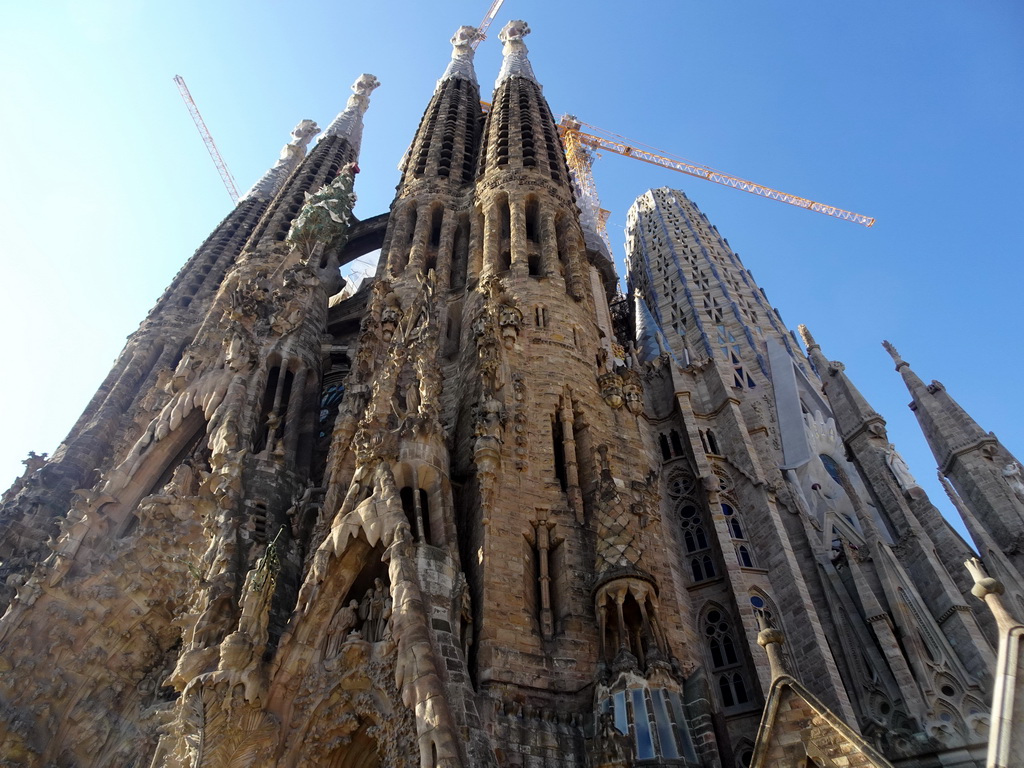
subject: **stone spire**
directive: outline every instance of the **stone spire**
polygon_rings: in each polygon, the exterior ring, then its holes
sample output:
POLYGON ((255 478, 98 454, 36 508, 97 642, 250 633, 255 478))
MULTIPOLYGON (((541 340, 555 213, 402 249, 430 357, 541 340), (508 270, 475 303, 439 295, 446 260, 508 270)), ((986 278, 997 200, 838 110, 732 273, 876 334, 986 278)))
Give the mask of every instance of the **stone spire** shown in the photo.
POLYGON ((496 90, 505 81, 512 77, 522 77, 538 83, 527 56, 528 50, 522 39, 531 32, 529 25, 523 20, 513 20, 508 22, 499 34, 499 38, 503 43, 503 62, 495 86, 496 90))
POLYGON ((451 61, 446 70, 438 82, 438 88, 445 81, 453 79, 462 79, 477 84, 477 80, 474 65, 475 50, 473 45, 480 37, 479 30, 472 26, 461 26, 455 33, 450 41, 453 47, 451 61))
POLYGON ((369 96, 380 84, 375 76, 363 73, 351 87, 353 91, 353 95, 349 97, 346 107, 337 116, 322 135, 321 140, 330 136, 337 136, 348 139, 349 143, 357 156, 359 151, 363 127, 363 116, 369 104, 369 96))
POLYGON ((999 543, 1019 573, 1024 571, 1024 471, 1019 462, 992 433, 985 432, 947 392, 941 382, 933 381, 926 385, 913 371, 891 344, 885 341, 884 346, 893 358, 913 398, 911 405, 937 463, 939 472, 948 478, 953 488, 992 541, 999 543))
MULTIPOLYGON (((399 188, 399 198, 408 195, 419 179, 430 179, 432 183, 441 179, 450 190, 472 183, 479 141, 481 117, 480 93, 473 65, 474 50, 472 45, 478 38, 478 30, 471 26, 461 26, 450 39, 453 47, 452 58, 437 85, 411 144, 399 166, 403 176, 399 188)), ((405 220, 400 214, 394 221, 405 220)))
POLYGON ((828 360, 806 325, 799 325, 798 330, 807 348, 807 355, 823 383, 823 387, 832 409, 844 440, 849 440, 865 429, 880 437, 885 437, 885 420, 874 410, 860 391, 845 374, 845 367, 841 362, 828 360))
POLYGON ((926 385, 901 356, 892 344, 886 341, 882 344, 894 361, 913 399, 911 407, 915 414, 939 466, 940 471, 948 475, 952 465, 959 454, 985 444, 996 444, 997 440, 982 429, 946 391, 942 384, 935 380, 926 385))
POLYGON ((273 167, 266 172, 241 198, 240 202, 253 198, 263 200, 271 200, 281 190, 286 180, 305 157, 307 146, 313 137, 319 132, 319 128, 315 122, 307 119, 300 122, 291 132, 292 140, 282 148, 280 157, 273 167))

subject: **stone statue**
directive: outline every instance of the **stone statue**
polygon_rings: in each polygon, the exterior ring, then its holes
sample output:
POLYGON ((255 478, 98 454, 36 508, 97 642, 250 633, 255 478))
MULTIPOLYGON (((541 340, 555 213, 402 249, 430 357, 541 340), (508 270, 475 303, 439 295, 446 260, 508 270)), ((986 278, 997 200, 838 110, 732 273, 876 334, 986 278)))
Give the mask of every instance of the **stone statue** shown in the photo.
POLYGON ((478 407, 476 416, 475 437, 488 437, 500 440, 502 427, 507 422, 507 415, 503 403, 486 393, 484 398, 478 407))
POLYGON ((329 626, 327 643, 325 651, 325 659, 331 659, 338 656, 341 646, 349 636, 350 631, 357 636, 356 627, 358 620, 359 602, 353 598, 349 603, 338 609, 329 626))
POLYGON ((886 461, 901 488, 908 491, 914 488, 920 488, 919 484, 912 475, 908 466, 903 458, 896 449, 895 445, 890 442, 886 456, 886 461))
POLYGON ((1022 480, 1022 468, 1017 462, 1011 462, 1004 467, 1001 471, 1001 475, 1019 502, 1024 503, 1024 480, 1022 480))
POLYGON ((27 477, 35 472, 48 462, 48 453, 37 454, 33 451, 29 451, 28 457, 21 462, 26 468, 22 477, 27 477))
POLYGON ((377 618, 373 613, 376 602, 376 593, 375 586, 371 586, 364 595, 359 605, 358 616, 360 620, 361 633, 366 640, 370 642, 374 642, 375 638, 373 634, 373 629, 376 623, 377 618))
POLYGON ((598 381, 601 391, 602 397, 609 406, 613 408, 619 408, 623 405, 625 401, 622 388, 623 384, 622 378, 618 375, 614 373, 606 373, 598 376, 598 381))
POLYGON ((509 304, 502 303, 499 307, 499 327, 503 342, 506 348, 511 349, 517 339, 522 324, 523 318, 522 313, 519 309, 509 304))
POLYGON ((368 621, 364 628, 368 640, 372 642, 379 642, 383 637, 385 605, 388 595, 382 580, 378 577, 374 582, 374 586, 369 593, 369 604, 368 621))
POLYGON ((460 622, 461 642, 464 658, 468 660, 470 647, 473 643, 473 616, 470 590, 468 583, 463 582, 460 598, 460 622))

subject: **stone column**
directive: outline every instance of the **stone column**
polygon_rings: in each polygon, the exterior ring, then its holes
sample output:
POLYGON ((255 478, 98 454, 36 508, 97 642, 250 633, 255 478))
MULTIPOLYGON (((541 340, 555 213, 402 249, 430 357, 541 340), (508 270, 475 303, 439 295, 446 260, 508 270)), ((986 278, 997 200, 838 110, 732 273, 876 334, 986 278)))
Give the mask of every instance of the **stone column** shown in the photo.
POLYGON ((421 273, 424 267, 427 244, 430 233, 432 215, 429 206, 420 206, 421 210, 418 213, 417 219, 409 254, 408 268, 412 274, 421 273))
POLYGON ((546 276, 552 276, 558 274, 558 250, 554 211, 545 207, 541 214, 540 234, 541 240, 541 273, 546 276))
POLYGON ((516 276, 525 276, 528 271, 528 246, 526 232, 525 201, 519 196, 514 197, 510 196, 509 201, 511 232, 511 262, 510 266, 516 276))
POLYGON ((501 245, 501 217, 498 207, 498 203, 492 199, 486 205, 483 224, 483 252, 481 278, 486 278, 496 273, 501 245))
POLYGON ((458 216, 451 208, 446 207, 443 215, 436 262, 436 285, 443 290, 449 287, 455 251, 455 238, 458 221, 458 216))

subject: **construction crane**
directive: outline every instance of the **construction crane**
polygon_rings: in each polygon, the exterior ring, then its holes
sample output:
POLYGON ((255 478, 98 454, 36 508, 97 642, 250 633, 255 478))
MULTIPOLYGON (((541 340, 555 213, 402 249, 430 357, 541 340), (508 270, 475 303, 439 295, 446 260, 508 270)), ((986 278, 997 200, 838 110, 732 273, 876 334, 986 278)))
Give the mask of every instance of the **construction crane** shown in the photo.
POLYGON ((587 124, 568 114, 560 119, 558 125, 563 141, 568 165, 574 176, 584 204, 594 213, 599 232, 608 244, 604 213, 600 208, 592 174, 593 150, 605 150, 764 197, 844 220, 870 227, 876 222, 874 218, 781 191, 694 163, 587 124), (589 131, 581 130, 584 125, 589 131))
POLYGON ((229 194, 234 205, 238 203, 239 195, 236 184, 212 138, 184 80, 180 75, 175 75, 174 80, 194 122, 229 194))
MULTIPOLYGON (((585 216, 592 216, 600 235, 611 251, 606 226, 609 212, 601 208, 592 171, 596 150, 605 150, 672 170, 843 220, 854 222, 870 228, 875 222, 874 218, 784 192, 691 162, 582 122, 572 115, 566 114, 561 117, 557 125, 563 144, 567 162, 581 198, 580 207, 585 216), (583 126, 604 136, 582 130, 583 126)), ((481 101, 482 110, 486 113, 492 108, 489 102, 481 101)))
POLYGON ((474 51, 481 41, 486 38, 486 32, 490 26, 503 3, 505 0, 493 0, 493 1, 484 18, 477 30, 478 34, 476 40, 471 44, 474 51))

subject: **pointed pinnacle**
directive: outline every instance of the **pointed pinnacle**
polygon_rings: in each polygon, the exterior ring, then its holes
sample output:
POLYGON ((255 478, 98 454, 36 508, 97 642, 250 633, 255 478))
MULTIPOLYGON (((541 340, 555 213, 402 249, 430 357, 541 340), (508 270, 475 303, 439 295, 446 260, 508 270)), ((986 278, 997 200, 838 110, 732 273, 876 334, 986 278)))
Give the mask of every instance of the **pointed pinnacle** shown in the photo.
POLYGON ((798 324, 798 331, 808 351, 809 352, 816 348, 820 350, 820 346, 816 341, 805 324, 798 324))
POLYGON ((897 350, 888 340, 882 342, 883 346, 890 355, 896 364, 896 370, 898 371, 905 366, 910 366, 907 362, 903 360, 897 350))
POLYGON ((477 83, 473 62, 475 51, 475 44, 480 38, 479 30, 475 27, 469 26, 461 26, 456 31, 450 41, 453 47, 451 60, 445 72, 439 80, 438 84, 450 79, 458 78, 477 83))
POLYGON ((522 39, 531 32, 529 25, 524 20, 513 20, 508 22, 499 34, 499 39, 503 44, 503 62, 494 88, 499 87, 503 82, 511 77, 518 76, 537 82, 527 55, 529 51, 522 39))

